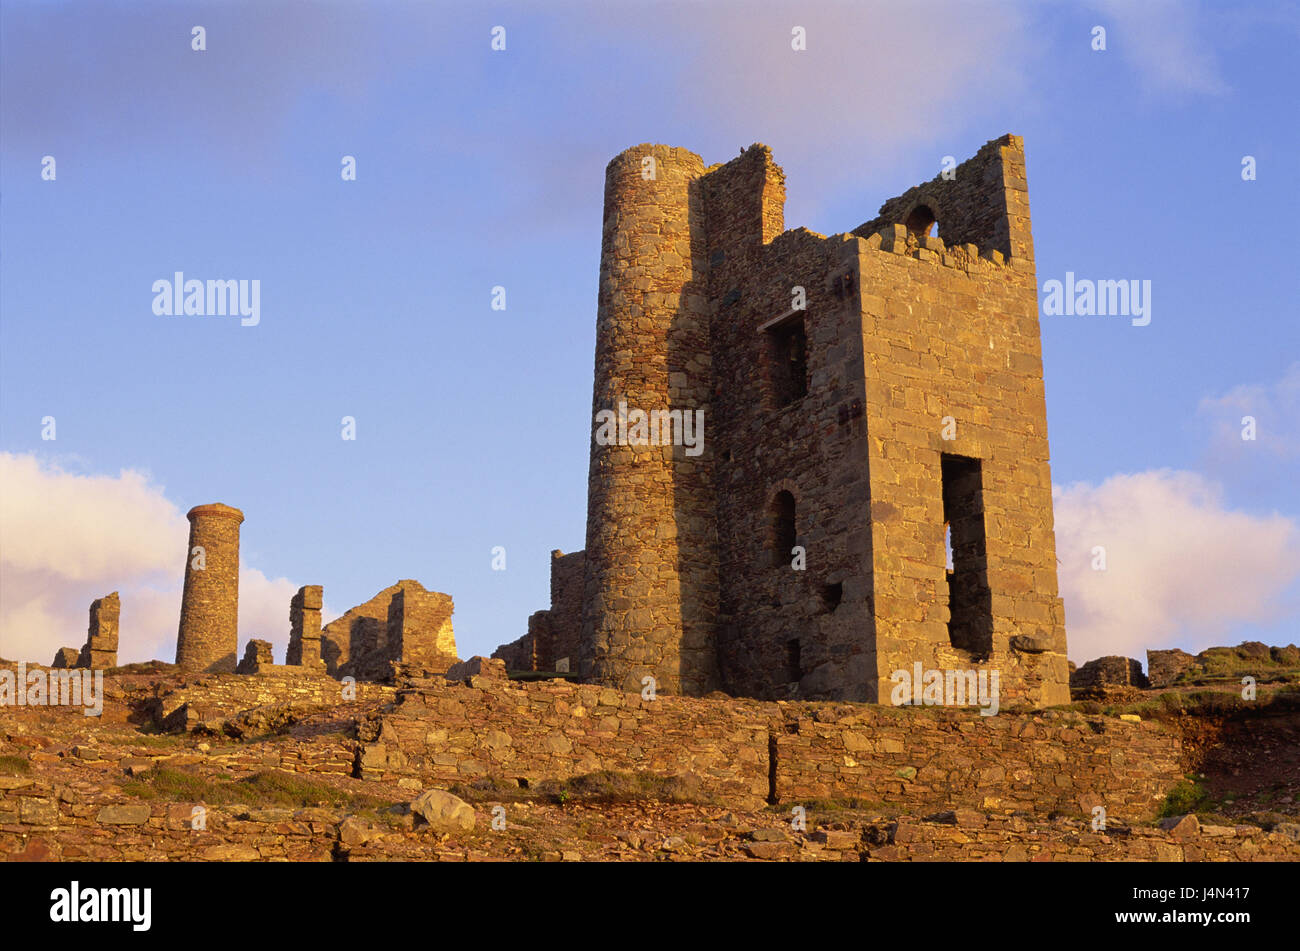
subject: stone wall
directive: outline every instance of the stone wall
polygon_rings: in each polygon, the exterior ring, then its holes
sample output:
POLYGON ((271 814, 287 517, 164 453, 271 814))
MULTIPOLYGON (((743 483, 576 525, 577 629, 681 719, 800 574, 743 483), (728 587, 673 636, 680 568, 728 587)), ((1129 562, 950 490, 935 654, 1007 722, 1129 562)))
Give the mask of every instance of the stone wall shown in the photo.
POLYGON ((528 633, 512 642, 500 646, 492 652, 491 657, 501 659, 511 671, 534 671, 539 669, 537 647, 539 643, 545 644, 550 636, 549 611, 541 610, 529 616, 527 628, 528 633))
POLYGON ((1148 678, 1143 674, 1141 663, 1136 659, 1113 655, 1109 655, 1091 660, 1070 674, 1069 682, 1071 688, 1082 689, 1104 687, 1128 687, 1145 688, 1149 686, 1148 678))
POLYGON ((567 554, 555 549, 551 554, 550 593, 551 603, 549 622, 551 630, 550 665, 542 669, 554 669, 557 662, 568 659, 568 670, 577 671, 579 664, 585 565, 585 550, 567 554))
POLYGON ((416 581, 401 582, 389 605, 386 636, 387 648, 391 660, 407 665, 420 666, 432 671, 444 671, 458 660, 451 618, 454 609, 452 598, 444 593, 426 591, 416 581))
MULTIPOLYGON (((857 238, 856 292, 861 300, 871 500, 878 694, 888 689, 890 673, 920 660, 926 668, 999 670, 1005 702, 1043 706, 1069 702, 1063 606, 1058 595, 1037 295, 1021 139, 1004 135, 958 168, 954 182, 932 181, 924 189, 953 195, 938 206, 939 236, 913 235, 900 222, 887 226, 883 234, 857 238), (984 622, 992 625, 979 646, 962 645, 950 627, 949 590, 957 579, 945 570, 944 523, 952 524, 954 569, 974 573, 985 590, 984 622), (945 492, 950 471, 973 465, 981 486, 976 539, 958 539, 959 518, 945 492), (946 219, 962 222, 998 220, 1002 224, 952 236, 967 243, 948 248, 946 219), (963 196, 963 190, 973 179, 978 187, 963 196), (982 215, 973 204, 992 209, 982 215)), ((884 212, 892 216, 901 207, 886 203, 884 212)))
POLYGON ((267 640, 253 639, 247 643, 245 654, 237 668, 237 672, 241 674, 253 674, 261 667, 274 664, 272 646, 267 640))
POLYGON ((748 808, 770 800, 785 803, 853 799, 917 809, 963 808, 1088 816, 1100 804, 1113 817, 1133 821, 1149 819, 1181 776, 1179 735, 1164 726, 1056 711, 989 716, 952 709, 902 709, 860 704, 760 702, 662 696, 653 701, 607 688, 550 681, 524 683, 475 678, 466 686, 432 678, 399 693, 396 707, 372 715, 361 727, 360 773, 365 778, 410 780, 412 785, 444 785, 487 777, 530 783, 600 771, 646 771, 662 775, 696 774, 707 791, 748 808))
POLYGON ((1176 732, 1153 722, 1134 723, 1056 711, 988 716, 933 708, 917 710, 872 706, 802 703, 787 706, 782 730, 776 734, 776 795, 781 802, 853 798, 878 803, 905 803, 917 809, 971 809, 1090 816, 1094 805, 1105 806, 1108 815, 1130 821, 1150 819, 1183 773, 1179 760, 1182 745, 1176 732))
POLYGON ((751 702, 681 704, 670 698, 652 701, 611 688, 551 681, 520 685, 476 678, 471 686, 446 683, 437 678, 400 693, 393 712, 374 715, 359 729, 364 743, 359 761, 362 778, 410 780, 412 785, 442 785, 490 776, 528 783, 550 778, 565 778, 606 770, 652 772, 661 775, 697 774, 709 790, 737 804, 762 804, 768 795, 768 711, 751 702))
POLYGON ((403 662, 403 649, 411 654, 411 662, 421 662, 444 669, 457 659, 451 619, 453 604, 449 595, 426 590, 418 581, 404 579, 386 588, 364 603, 352 608, 321 630, 321 653, 328 673, 335 677, 350 676, 365 680, 387 679, 391 674, 391 662, 403 662))
POLYGON ((390 700, 395 697, 394 687, 364 682, 345 684, 323 673, 292 666, 262 665, 250 675, 206 675, 190 679, 178 686, 162 689, 152 706, 152 716, 159 725, 172 730, 187 730, 209 725, 206 729, 219 730, 220 724, 256 708, 283 708, 296 706, 300 710, 331 707, 346 702, 365 704, 390 700))
POLYGON ((550 578, 551 608, 533 613, 528 620, 528 634, 499 648, 491 655, 504 661, 509 669, 523 671, 553 671, 559 663, 567 671, 576 671, 579 665, 585 566, 585 551, 567 554, 555 549, 551 554, 551 571, 550 578))

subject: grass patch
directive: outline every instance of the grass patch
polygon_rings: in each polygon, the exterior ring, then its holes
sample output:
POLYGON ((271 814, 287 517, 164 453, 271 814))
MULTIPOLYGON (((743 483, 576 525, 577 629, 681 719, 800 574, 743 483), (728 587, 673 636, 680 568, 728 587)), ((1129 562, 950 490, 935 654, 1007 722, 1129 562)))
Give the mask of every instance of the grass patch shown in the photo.
POLYGON ((660 776, 646 772, 627 772, 602 771, 562 780, 545 780, 530 786, 520 786, 518 781, 495 777, 485 777, 470 783, 457 784, 448 790, 468 802, 518 802, 525 801, 563 804, 569 801, 604 802, 654 801, 714 805, 716 799, 705 792, 698 778, 691 774, 680 776, 660 776))
POLYGON ((172 734, 148 731, 141 731, 126 736, 122 739, 123 744, 134 745, 151 748, 185 747, 187 738, 184 734, 172 734))
POLYGON ((371 795, 351 793, 301 775, 280 771, 263 771, 241 779, 235 779, 218 774, 210 777, 186 770, 156 766, 134 779, 122 782, 123 791, 138 798, 213 804, 229 804, 259 807, 332 807, 356 810, 375 809, 388 805, 388 801, 371 795))
MULTIPOLYGON (((803 805, 808 813, 845 812, 849 811, 870 813, 874 815, 889 816, 912 813, 912 807, 904 804, 865 799, 853 797, 801 800, 798 804, 803 805)), ((786 815, 790 814, 791 804, 787 803, 767 804, 766 810, 786 815)))
POLYGON ((0 773, 25 774, 30 773, 31 768, 30 763, 25 757, 16 755, 0 755, 0 773))
POLYGON ((1207 790, 1193 777, 1189 776, 1177 784, 1168 794, 1158 814, 1158 818, 1165 818, 1193 813, 1207 809, 1211 798, 1207 790))
POLYGON ((1108 703, 1091 700, 1076 701, 1069 708, 1085 714, 1103 714, 1114 718, 1124 714, 1136 714, 1146 720, 1171 720, 1185 716, 1267 715, 1300 711, 1300 687, 1287 683, 1271 689, 1261 689, 1256 700, 1243 700, 1239 684, 1235 690, 1219 690, 1207 689, 1191 691, 1170 690, 1155 696, 1127 703, 1108 703))

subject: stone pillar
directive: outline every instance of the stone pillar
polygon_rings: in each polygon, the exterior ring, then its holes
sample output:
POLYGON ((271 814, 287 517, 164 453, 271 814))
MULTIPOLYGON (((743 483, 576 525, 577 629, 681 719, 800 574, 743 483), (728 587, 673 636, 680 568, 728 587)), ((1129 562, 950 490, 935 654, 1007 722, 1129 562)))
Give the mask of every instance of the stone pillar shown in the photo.
POLYGON ((239 559, 239 530, 244 517, 241 510, 219 503, 194 507, 188 514, 190 529, 177 647, 176 663, 185 670, 211 672, 233 672, 236 668, 239 559))
POLYGON ((117 666, 117 657, 119 626, 120 602, 118 593, 114 592, 105 597, 94 601, 91 606, 87 640, 81 651, 77 666, 85 668, 108 668, 117 666))
POLYGON ((323 587, 319 585, 302 586, 291 600, 290 612, 291 634, 286 659, 287 665, 312 667, 321 666, 321 613, 323 602, 323 587))

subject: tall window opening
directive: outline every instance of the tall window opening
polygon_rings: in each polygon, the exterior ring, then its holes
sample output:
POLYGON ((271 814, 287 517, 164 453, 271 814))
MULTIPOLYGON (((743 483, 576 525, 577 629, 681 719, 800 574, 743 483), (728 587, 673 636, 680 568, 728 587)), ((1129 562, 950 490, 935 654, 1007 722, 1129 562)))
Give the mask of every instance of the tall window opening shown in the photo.
POLYGON ((783 490, 777 493, 769 507, 769 543, 772 554, 772 565, 778 567, 788 567, 793 560, 792 549, 797 545, 795 500, 791 492, 783 490))
POLYGON ((767 332, 769 353, 770 385, 778 406, 786 406, 804 397, 808 392, 807 341, 803 316, 798 316, 770 328, 767 332))
POLYGON ((943 517, 947 524, 951 550, 951 567, 947 572, 950 619, 948 627, 950 644, 981 658, 991 653, 993 626, 987 564, 981 461, 973 458, 947 454, 941 454, 943 517))

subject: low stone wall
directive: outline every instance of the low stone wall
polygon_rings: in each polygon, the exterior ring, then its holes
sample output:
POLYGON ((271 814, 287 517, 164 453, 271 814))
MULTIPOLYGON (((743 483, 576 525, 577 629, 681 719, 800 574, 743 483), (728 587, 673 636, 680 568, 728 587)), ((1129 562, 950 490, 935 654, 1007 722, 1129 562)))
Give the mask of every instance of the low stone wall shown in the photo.
POLYGON ((854 799, 918 810, 961 807, 1090 817, 1099 804, 1113 817, 1135 822, 1151 818, 1171 788, 1182 778, 1178 734, 1154 722, 1134 723, 1058 711, 1001 714, 990 717, 959 709, 901 709, 862 704, 725 701, 669 696, 650 701, 609 688, 552 681, 520 683, 475 678, 468 687, 432 678, 404 692, 390 711, 376 713, 361 725, 360 773, 365 778, 410 780, 409 785, 445 785, 489 776, 530 783, 600 771, 645 771, 661 775, 697 774, 705 791, 747 808, 768 800, 783 803, 854 799))
POLYGON ((671 697, 649 700, 610 688, 553 681, 524 684, 474 678, 469 686, 431 678, 418 688, 401 691, 393 712, 375 714, 359 727, 363 745, 359 763, 362 778, 408 780, 411 787, 469 782, 487 776, 531 783, 544 779, 560 779, 606 770, 622 772, 643 771, 665 776, 691 773, 699 777, 705 790, 739 806, 761 806, 769 792, 768 746, 770 706, 741 700, 722 703, 671 697))
POLYGON ((154 717, 161 725, 171 729, 189 729, 226 720, 256 707, 295 705, 305 709, 315 706, 332 707, 345 702, 344 693, 345 686, 353 691, 353 699, 362 703, 390 700, 395 696, 394 688, 383 684, 360 682, 347 684, 309 668, 280 665, 264 665, 250 675, 218 674, 198 676, 177 687, 167 689, 160 693, 155 704, 154 717))
POLYGON ((154 861, 163 860, 254 861, 259 860, 330 861, 338 836, 339 814, 324 809, 243 809, 235 807, 208 807, 202 830, 194 829, 195 804, 152 802, 107 795, 83 795, 45 783, 22 778, 0 777, 0 855, 11 861, 75 860, 80 861, 154 861))
POLYGON ((1203 826, 1193 832, 1169 831, 1150 827, 1116 828, 1094 832, 1090 822, 1063 819, 1048 823, 1028 821, 1019 816, 986 816, 978 813, 958 811, 921 820, 910 818, 869 826, 862 831, 863 859, 867 861, 1007 861, 1016 862, 1109 861, 1201 862, 1210 861, 1295 861, 1300 858, 1300 843, 1281 831, 1266 832, 1255 826, 1203 826))
POLYGON ((953 709, 910 709, 823 703, 782 704, 786 722, 774 737, 776 797, 781 802, 851 799, 908 807, 915 810, 965 808, 1091 817, 1094 806, 1102 805, 1110 816, 1133 821, 1150 819, 1183 773, 1179 760, 1182 745, 1177 734, 1154 722, 1135 723, 1057 711, 989 716, 953 709))

